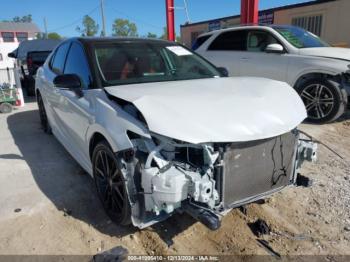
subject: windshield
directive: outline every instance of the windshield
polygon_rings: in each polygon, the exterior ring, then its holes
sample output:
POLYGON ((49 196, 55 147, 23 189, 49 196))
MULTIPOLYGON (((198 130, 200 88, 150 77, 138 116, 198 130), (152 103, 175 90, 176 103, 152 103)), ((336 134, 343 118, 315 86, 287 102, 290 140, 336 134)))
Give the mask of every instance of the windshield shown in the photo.
POLYGON ((193 53, 184 47, 169 43, 159 42, 124 41, 126 42, 96 44, 94 48, 95 56, 96 61, 105 86, 142 83, 166 81, 171 81, 210 78, 219 77, 220 74, 214 66, 207 62, 199 56, 193 53))
POLYGON ((319 38, 319 37, 303 29, 298 27, 280 27, 276 26, 278 27, 272 27, 290 43, 294 46, 298 48, 305 48, 324 47, 329 47, 330 45, 325 42, 319 38))

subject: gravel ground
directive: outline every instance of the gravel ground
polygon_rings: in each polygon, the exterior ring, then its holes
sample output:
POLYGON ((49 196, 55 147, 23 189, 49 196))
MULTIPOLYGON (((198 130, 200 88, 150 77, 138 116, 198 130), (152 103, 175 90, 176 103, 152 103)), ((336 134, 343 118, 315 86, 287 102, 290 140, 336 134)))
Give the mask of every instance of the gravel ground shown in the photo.
POLYGON ((175 215, 167 221, 141 231, 131 227, 122 228, 112 224, 103 211, 95 192, 92 180, 69 155, 53 136, 46 135, 41 131, 36 104, 32 102, 8 115, 0 115, 0 254, 42 254, 59 255, 76 254, 91 255, 120 246, 128 250, 129 254, 144 254, 229 255, 269 255, 270 253, 258 243, 251 224, 258 219, 264 219, 271 229, 271 234, 259 237, 267 241, 272 249, 282 255, 350 255, 350 115, 349 111, 338 123, 320 126, 303 124, 300 128, 336 151, 342 158, 338 157, 324 146, 320 144, 318 153, 319 159, 317 164, 307 163, 302 170, 304 175, 315 180, 312 188, 289 188, 269 198, 264 203, 247 205, 245 213, 237 209, 230 212, 222 221, 222 226, 218 231, 212 232, 186 215, 175 215))

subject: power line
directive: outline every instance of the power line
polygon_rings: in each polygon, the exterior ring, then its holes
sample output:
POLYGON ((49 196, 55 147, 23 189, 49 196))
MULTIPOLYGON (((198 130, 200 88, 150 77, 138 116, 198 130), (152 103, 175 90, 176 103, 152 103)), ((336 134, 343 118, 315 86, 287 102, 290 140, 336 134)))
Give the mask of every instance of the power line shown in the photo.
POLYGON ((146 21, 136 18, 132 17, 126 13, 122 11, 117 10, 113 7, 110 4, 109 6, 111 9, 113 11, 120 14, 129 19, 137 22, 137 21, 144 24, 145 25, 149 25, 147 26, 152 27, 158 29, 162 29, 164 28, 150 23, 146 21))
POLYGON ((187 23, 190 23, 190 18, 188 9, 188 5, 187 0, 183 0, 184 4, 184 6, 183 7, 179 6, 181 7, 177 6, 174 6, 173 9, 178 10, 183 10, 185 11, 186 19, 187 19, 187 23))
MULTIPOLYGON (((90 15, 96 11, 97 10, 101 8, 101 1, 98 5, 89 12, 83 16, 65 25, 52 29, 48 30, 48 32, 55 32, 60 31, 66 28, 68 28, 81 22, 83 19, 85 15, 90 15)), ((124 12, 116 9, 110 5, 109 6, 113 12, 118 13, 129 19, 134 21, 139 22, 147 26, 157 29, 163 29, 163 27, 155 25, 143 20, 136 18, 135 18, 124 12)), ((105 4, 107 1, 105 0, 105 4)), ((102 30, 105 31, 105 30, 106 29, 102 30)))
POLYGON ((83 19, 85 15, 90 15, 96 11, 96 10, 100 8, 100 4, 96 6, 96 7, 86 14, 78 19, 75 20, 70 23, 60 27, 58 27, 47 31, 52 32, 56 32, 72 26, 77 24, 81 22, 83 19))

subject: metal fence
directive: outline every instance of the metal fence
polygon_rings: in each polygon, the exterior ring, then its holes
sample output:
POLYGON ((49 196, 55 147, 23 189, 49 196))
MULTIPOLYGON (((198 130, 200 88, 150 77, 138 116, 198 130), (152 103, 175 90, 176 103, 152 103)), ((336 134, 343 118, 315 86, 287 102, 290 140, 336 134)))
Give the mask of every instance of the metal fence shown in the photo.
POLYGON ((16 67, 18 68, 4 68, 0 69, 0 87, 6 87, 6 88, 10 87, 15 92, 19 102, 18 104, 16 103, 17 106, 23 107, 24 105, 24 99, 22 89, 21 81, 20 76, 21 78, 21 72, 20 68, 16 67))

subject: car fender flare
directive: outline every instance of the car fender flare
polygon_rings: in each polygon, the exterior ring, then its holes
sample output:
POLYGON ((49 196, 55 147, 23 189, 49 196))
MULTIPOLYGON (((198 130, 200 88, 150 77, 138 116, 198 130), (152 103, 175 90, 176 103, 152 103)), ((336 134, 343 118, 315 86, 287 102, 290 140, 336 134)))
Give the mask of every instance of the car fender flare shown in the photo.
MULTIPOLYGON (((87 149, 88 153, 89 152, 89 148, 92 137, 97 133, 103 136, 111 147, 113 152, 117 152, 123 149, 124 148, 120 148, 115 141, 117 141, 117 138, 113 138, 101 125, 97 124, 92 124, 88 129, 86 133, 87 149)), ((128 141, 127 135, 125 133, 125 141, 128 141)), ((132 147, 132 144, 130 143, 129 147, 132 147)))
POLYGON ((334 71, 322 69, 318 70, 313 69, 309 69, 301 72, 295 77, 294 77, 292 81, 289 82, 289 83, 292 87, 296 87, 295 86, 302 77, 311 74, 323 74, 328 75, 335 76, 339 75, 339 73, 334 71))

